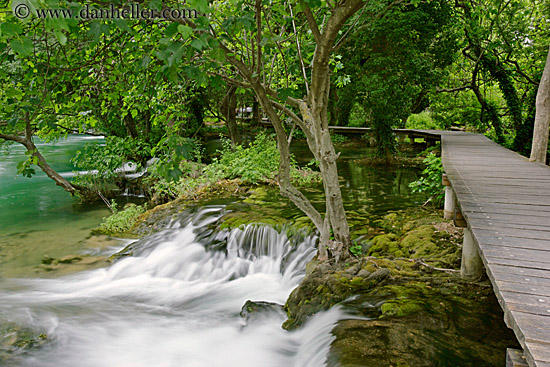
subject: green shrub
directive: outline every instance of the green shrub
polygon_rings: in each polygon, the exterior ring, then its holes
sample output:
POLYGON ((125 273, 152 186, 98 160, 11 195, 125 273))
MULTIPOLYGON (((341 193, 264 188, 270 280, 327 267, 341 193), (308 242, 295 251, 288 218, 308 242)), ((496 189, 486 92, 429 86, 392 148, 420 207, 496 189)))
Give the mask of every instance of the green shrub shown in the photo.
POLYGON ((112 205, 113 213, 111 216, 104 218, 102 223, 100 226, 100 231, 107 233, 122 233, 127 231, 131 229, 135 223, 138 217, 145 212, 145 208, 134 204, 129 204, 123 211, 118 211, 116 205, 112 205))
MULTIPOLYGON (((211 164, 206 166, 190 162, 181 162, 179 167, 183 175, 179 180, 169 180, 152 170, 148 182, 152 187, 151 192, 160 198, 167 199, 173 199, 179 197, 191 197, 200 190, 224 179, 239 179, 246 183, 262 183, 273 182, 278 173, 279 163, 279 152, 274 138, 261 132, 248 147, 237 145, 233 149, 229 140, 223 140, 223 147, 218 158, 214 158, 211 164)), ((290 176, 293 183, 297 185, 308 185, 320 181, 320 173, 308 167, 299 168, 292 158, 290 176)))
POLYGON ((96 171, 96 173, 86 175, 92 180, 98 177, 105 178, 113 177, 120 175, 115 171, 123 166, 124 163, 131 162, 135 164, 139 167, 142 162, 151 156, 151 146, 146 142, 140 140, 129 138, 122 138, 111 136, 106 138, 106 145, 94 144, 87 144, 84 151, 78 151, 72 161, 77 169, 89 171, 96 171))
POLYGON ((237 145, 232 149, 230 142, 228 140, 224 140, 220 158, 215 158, 211 164, 205 168, 205 172, 209 177, 222 179, 223 178, 229 179, 240 178, 246 182, 256 183, 274 178, 278 169, 279 161, 279 152, 277 148, 275 140, 265 134, 259 134, 251 144, 246 148, 241 145, 237 145))
POLYGON ((433 153, 429 153, 423 161, 426 166, 425 170, 423 172, 423 177, 418 180, 410 183, 409 186, 413 192, 425 192, 432 196, 434 203, 439 206, 443 203, 443 194, 442 175, 444 171, 440 157, 438 157, 433 153))

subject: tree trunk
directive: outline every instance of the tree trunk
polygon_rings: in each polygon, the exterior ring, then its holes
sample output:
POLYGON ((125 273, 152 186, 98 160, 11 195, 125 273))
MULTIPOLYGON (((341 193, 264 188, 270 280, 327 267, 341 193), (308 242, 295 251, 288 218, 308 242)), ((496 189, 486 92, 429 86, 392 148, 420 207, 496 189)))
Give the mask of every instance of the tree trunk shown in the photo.
POLYGON ((144 133, 146 141, 149 141, 149 137, 151 132, 151 111, 148 109, 144 111, 144 133))
POLYGON ((226 93, 221 103, 221 112, 225 119, 228 130, 230 137, 232 148, 236 145, 241 143, 241 137, 237 126, 236 113, 237 104, 236 95, 236 86, 228 84, 226 93))
POLYGON ((138 133, 135 124, 134 120, 131 114, 129 113, 123 118, 123 122, 126 128, 127 133, 131 138, 135 139, 138 137, 138 133))
POLYGON ((252 124, 257 126, 260 125, 261 120, 259 104, 256 99, 255 99, 252 105, 252 124))
POLYGON ((546 160, 548 145, 550 118, 550 48, 543 73, 539 86, 536 101, 536 110, 535 123, 533 135, 533 143, 531 152, 530 161, 533 161, 546 164, 546 160))
MULTIPOLYGON (((300 110, 301 118, 286 107, 268 98, 266 91, 270 91, 260 82, 261 64, 256 68, 247 66, 244 62, 234 57, 231 49, 222 45, 228 61, 233 64, 253 89, 263 110, 267 115, 275 129, 280 156, 279 175, 280 193, 287 197, 310 218, 320 233, 319 258, 326 259, 328 254, 327 247, 332 246, 331 252, 337 262, 341 259, 349 256, 349 248, 351 243, 349 227, 346 216, 340 189, 336 161, 339 156, 335 151, 329 134, 327 113, 328 97, 330 90, 330 76, 329 61, 337 36, 347 20, 365 4, 362 0, 349 0, 338 5, 327 19, 321 33, 307 4, 303 4, 306 13, 306 17, 317 43, 311 70, 311 87, 304 101, 288 97, 286 102, 300 110), (276 108, 284 112, 297 123, 306 135, 309 148, 319 163, 325 192, 326 212, 324 218, 304 195, 290 183, 290 161, 289 142, 280 118, 275 109, 276 108), (330 229, 332 229, 335 241, 330 241, 330 229)), ((261 12, 257 10, 257 25, 259 26, 261 12)), ((262 56, 258 50, 258 60, 262 56)), ((306 64, 301 60, 302 67, 306 64)))
POLYGON ((41 170, 59 186, 61 187, 66 191, 74 195, 79 192, 78 188, 74 186, 53 169, 46 161, 32 140, 32 131, 29 119, 29 115, 27 112, 25 116, 26 122, 25 133, 24 137, 16 135, 0 134, 0 139, 16 142, 23 145, 31 155, 31 157, 36 157, 38 161, 37 165, 39 166, 41 170))

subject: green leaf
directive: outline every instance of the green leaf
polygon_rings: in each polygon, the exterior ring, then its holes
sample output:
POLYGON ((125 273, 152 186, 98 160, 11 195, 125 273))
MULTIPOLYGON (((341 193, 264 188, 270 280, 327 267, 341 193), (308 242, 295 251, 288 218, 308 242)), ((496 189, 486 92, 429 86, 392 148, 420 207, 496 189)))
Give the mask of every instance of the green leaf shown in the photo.
POLYGON ((197 50, 200 51, 205 47, 205 45, 201 39, 196 39, 191 42, 191 46, 197 50))
POLYGON ((223 62, 225 59, 225 54, 223 50, 219 48, 214 48, 214 49, 210 51, 209 56, 213 59, 217 61, 223 62))
POLYGON ((9 36, 16 36, 22 33, 23 31, 22 29, 18 24, 14 23, 9 23, 8 22, 0 24, 0 32, 1 30, 2 35, 9 36))
POLYGON ((28 56, 32 53, 33 49, 33 45, 32 41, 28 38, 24 37, 20 39, 14 39, 10 41, 10 44, 13 50, 19 54, 19 56, 23 57, 27 57, 28 56))
POLYGON ((102 34, 108 34, 109 32, 109 26, 105 24, 103 24, 99 21, 93 21, 90 25, 90 30, 89 28, 88 34, 92 35, 95 41, 97 42, 102 34))
POLYGON ((162 9, 162 1, 160 0, 151 0, 150 2, 149 0, 148 6, 149 8, 154 9, 158 11, 161 11, 162 9))
POLYGON ((165 29, 165 35, 170 38, 179 31, 179 24, 174 22, 172 23, 170 23, 165 29))
POLYGON ((167 56, 164 52, 160 51, 155 51, 155 56, 158 56, 156 57, 163 61, 166 61, 167 57, 167 56))
POLYGON ((129 33, 134 33, 133 29, 131 29, 128 25, 127 21, 123 19, 120 19, 116 18, 118 19, 113 19, 113 23, 120 28, 120 29, 129 33))
POLYGON ((177 28, 179 33, 182 35, 183 39, 188 39, 191 35, 193 33, 193 29, 191 27, 184 25, 179 24, 177 28))
POLYGON ((194 9, 201 13, 208 13, 209 11, 209 7, 208 0, 190 0, 189 3, 190 8, 194 9))
POLYGON ((293 90, 289 88, 281 88, 276 90, 279 97, 282 101, 286 101, 287 98, 293 94, 293 90))
POLYGON ((22 97, 22 92, 14 87, 11 87, 5 91, 5 95, 8 97, 14 97, 21 101, 22 97))
POLYGON ((147 68, 147 67, 151 61, 152 60, 150 56, 146 56, 142 58, 140 62, 140 68, 144 69, 147 68))
POLYGON ((14 117, 12 118, 7 121, 9 126, 13 127, 12 128, 16 126, 19 121, 19 118, 18 117, 14 117))
POLYGON ((60 31, 56 30, 54 33, 57 39, 61 45, 66 45, 67 41, 67 37, 60 31))

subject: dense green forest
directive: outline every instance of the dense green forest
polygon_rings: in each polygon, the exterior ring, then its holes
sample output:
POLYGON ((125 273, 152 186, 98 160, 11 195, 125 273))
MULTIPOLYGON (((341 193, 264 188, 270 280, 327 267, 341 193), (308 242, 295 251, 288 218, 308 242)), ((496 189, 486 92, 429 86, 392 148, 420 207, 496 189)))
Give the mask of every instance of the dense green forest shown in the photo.
MULTIPOLYGON (((80 3, 30 0, 10 2, 0 16, 0 136, 3 145, 18 143, 25 147, 28 158, 19 164, 18 173, 31 177, 38 167, 65 190, 89 200, 105 199, 112 185, 123 185, 114 178, 123 164, 132 163, 139 168, 149 165, 152 193, 163 200, 176 198, 205 180, 240 177, 253 181, 277 180, 281 192, 309 217, 321 235, 321 257, 329 240, 349 249, 351 241, 335 163, 338 158, 329 133, 328 125, 372 127, 379 155, 390 163, 397 150, 393 128, 456 129, 479 132, 524 155, 530 155, 537 110, 537 97, 550 43, 550 3, 537 0, 503 1, 387 0, 229 1, 192 0, 183 11, 181 3, 154 1, 139 3, 142 8, 158 12, 158 17, 121 16, 109 19, 105 2, 80 3), (105 135, 106 146, 91 146, 73 159, 79 169, 94 172, 68 181, 51 168, 33 141, 34 135, 51 142, 72 133, 105 135), (300 184, 310 179, 311 169, 297 167, 288 151, 293 138, 305 138, 324 184, 326 213, 322 213, 300 192, 300 184), (202 166, 201 142, 222 132, 231 138, 223 156, 207 169, 202 166), (273 151, 272 159, 265 162, 240 146, 242 133, 262 131, 261 121, 269 121, 276 134, 263 136, 255 142, 257 152, 273 151), (246 159, 260 164, 246 172, 238 171, 246 159)), ((547 112, 540 135, 548 132, 547 112)), ((129 8, 125 2, 111 2, 119 9, 129 8)), ((545 103, 539 96, 540 114, 545 103)))

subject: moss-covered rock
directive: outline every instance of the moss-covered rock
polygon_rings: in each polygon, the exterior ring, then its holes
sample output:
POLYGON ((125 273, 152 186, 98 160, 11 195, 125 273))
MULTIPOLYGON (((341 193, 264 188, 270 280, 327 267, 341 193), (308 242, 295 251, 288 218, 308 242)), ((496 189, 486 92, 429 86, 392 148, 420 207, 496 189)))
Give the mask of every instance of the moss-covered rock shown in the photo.
POLYGON ((291 294, 285 304, 288 320, 283 324, 283 328, 288 330, 293 329, 301 325, 307 318, 320 311, 325 310, 342 301, 354 294, 366 291, 373 288, 387 278, 389 274, 388 269, 380 269, 370 272, 362 268, 359 262, 353 263, 343 267, 336 267, 327 262, 320 262, 314 259, 313 264, 308 266, 308 274, 291 294))
POLYGON ((47 342, 47 335, 9 321, 0 320, 0 365, 4 366, 8 366, 10 365, 9 361, 12 356, 22 353, 29 349, 41 346, 47 342))
POLYGON ((284 315, 284 309, 282 305, 275 303, 271 302, 259 301, 255 301, 247 300, 243 306, 241 310, 240 315, 243 319, 247 326, 257 322, 261 322, 267 318, 274 314, 284 315))
MULTIPOLYGON (((447 268, 454 270, 459 266, 460 250, 458 242, 462 239, 453 228, 439 225, 442 221, 437 212, 426 212, 428 217, 423 217, 424 212, 418 209, 389 213, 384 219, 386 228, 392 228, 389 232, 374 237, 366 247, 366 255, 350 262, 336 266, 314 260, 306 267, 306 276, 302 282, 291 294, 285 306, 288 318, 283 327, 289 329, 299 326, 310 316, 321 310, 325 310, 353 295, 367 293, 380 286, 395 284, 404 280, 415 279, 420 282, 424 279, 436 276, 445 281, 453 277, 449 274, 434 269, 447 268)), ((410 301, 405 295, 385 303, 381 314, 389 316, 403 316, 421 310, 423 300, 410 301)), ((405 289, 400 289, 400 293, 406 295, 405 289)))
POLYGON ((333 331, 335 337, 328 358, 328 366, 356 367, 361 366, 449 366, 504 366, 505 347, 515 347, 517 343, 512 332, 508 329, 493 326, 502 324, 502 313, 495 312, 499 307, 490 287, 464 283, 456 280, 432 278, 430 282, 409 282, 381 287, 363 294, 351 301, 345 303, 345 307, 355 309, 365 319, 340 321, 333 331))

